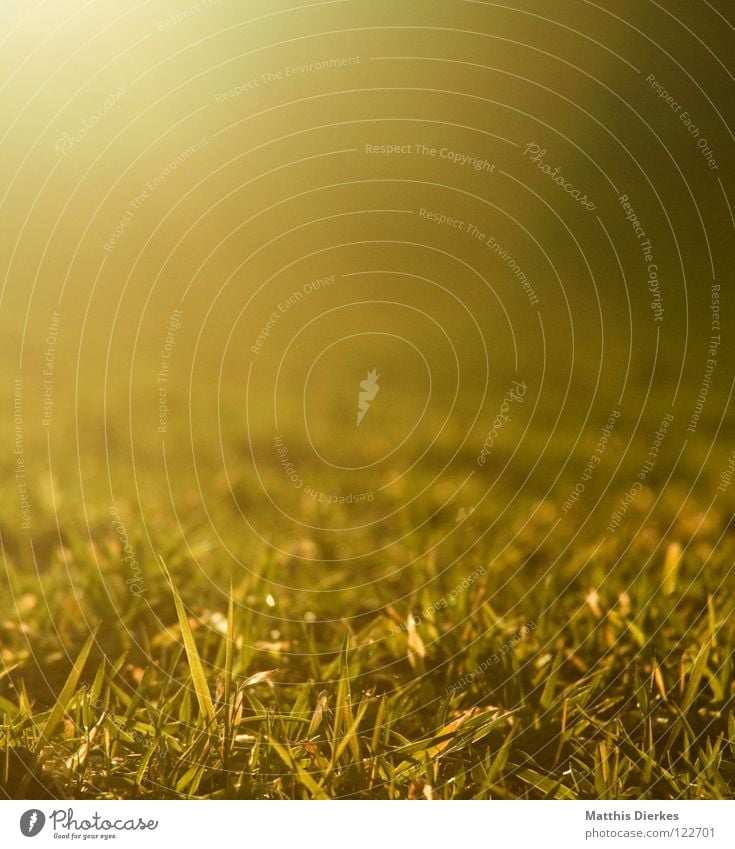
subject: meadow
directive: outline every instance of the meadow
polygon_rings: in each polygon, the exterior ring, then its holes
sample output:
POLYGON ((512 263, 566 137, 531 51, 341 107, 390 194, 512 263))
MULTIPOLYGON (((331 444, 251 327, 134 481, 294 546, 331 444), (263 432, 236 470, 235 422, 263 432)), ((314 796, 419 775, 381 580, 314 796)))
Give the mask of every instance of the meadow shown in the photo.
MULTIPOLYGON (((373 501, 325 503, 294 489, 270 445, 260 482, 246 463, 235 480, 213 472, 204 511, 194 492, 185 492, 172 524, 160 485, 147 494, 145 528, 133 502, 90 497, 83 516, 58 479, 43 514, 38 502, 31 548, 7 524, 3 529, 4 566, 9 587, 0 612, 3 668, 0 689, 2 789, 6 796, 89 798, 305 798, 646 799, 731 798, 735 784, 735 714, 732 661, 735 642, 732 510, 712 493, 726 481, 715 472, 697 477, 695 489, 711 495, 706 508, 684 481, 653 475, 627 508, 618 531, 605 534, 605 526, 629 486, 606 487, 601 473, 566 514, 561 506, 595 448, 596 435, 582 442, 555 490, 559 497, 539 498, 537 486, 475 474, 477 451, 460 453, 448 471, 437 447, 410 481, 420 496, 408 501, 400 486, 373 501), (268 507, 259 485, 323 529, 301 534, 293 523, 239 552, 244 567, 233 567, 220 534, 242 535, 242 516, 255 521, 268 507), (335 542, 334 527, 357 526, 346 543, 335 542)), ((302 464, 302 477, 314 473, 328 490, 329 477, 302 464)), ((504 456, 494 450, 487 468, 501 468, 504 456)))
POLYGON ((25 5, 2 1, 3 123, 0 316, 0 405, 7 415, 0 487, 0 798, 137 799, 724 799, 735 792, 735 579, 732 304, 733 228, 732 14, 727 2, 643 3, 336 0, 110 4, 65 0, 25 5))

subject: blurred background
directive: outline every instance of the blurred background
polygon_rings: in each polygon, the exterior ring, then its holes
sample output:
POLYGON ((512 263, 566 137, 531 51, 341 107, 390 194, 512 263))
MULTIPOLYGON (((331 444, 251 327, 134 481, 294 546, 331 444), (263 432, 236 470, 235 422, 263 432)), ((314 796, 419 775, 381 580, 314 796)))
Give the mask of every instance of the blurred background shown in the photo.
POLYGON ((627 494, 646 511, 667 492, 673 517, 686 502, 733 504, 731 489, 718 490, 732 454, 732 267, 732 10, 727 2, 465 2, 249 2, 37 3, 2 0, 0 299, 4 409, 14 411, 2 467, 7 481, 0 511, 4 547, 14 559, 49 556, 60 540, 108 532, 112 504, 148 545, 158 531, 172 531, 199 565, 220 557, 241 569, 262 547, 321 564, 376 556, 442 511, 476 510, 481 525, 542 509, 564 524, 566 536, 622 534, 611 518, 627 494), (360 393, 371 399, 359 425, 360 393), (374 369, 378 388, 361 386, 374 369))

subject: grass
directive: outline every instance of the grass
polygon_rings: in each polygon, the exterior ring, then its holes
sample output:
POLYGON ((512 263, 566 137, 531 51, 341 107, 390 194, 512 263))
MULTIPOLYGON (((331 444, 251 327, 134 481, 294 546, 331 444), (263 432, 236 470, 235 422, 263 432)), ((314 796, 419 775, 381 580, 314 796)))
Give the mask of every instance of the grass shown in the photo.
POLYGON ((0 238, 0 369, 8 436, 0 467, 0 798, 139 799, 719 799, 735 792, 735 444, 733 437, 732 252, 732 72, 725 62, 735 2, 605 3, 254 2, 195 4, 173 17, 170 3, 16 3, 0 0, 0 22, 24 10, 2 39, 9 84, 3 149, 5 213, 0 238))
MULTIPOLYGON (((379 525, 357 532, 383 550, 354 562, 342 561, 327 530, 289 538, 280 552, 264 544, 247 551, 248 569, 237 568, 212 545, 210 526, 192 505, 176 532, 162 519, 142 532, 131 505, 118 505, 145 587, 136 594, 129 590, 121 538, 102 510, 89 516, 89 536, 74 535, 74 511, 64 517, 54 542, 55 516, 47 515, 48 533, 35 533, 34 563, 4 530, 4 562, 10 592, 1 610, 0 778, 4 795, 82 798, 481 798, 650 799, 731 798, 735 787, 735 708, 732 682, 735 639, 732 513, 723 507, 704 509, 669 486, 657 501, 645 490, 616 534, 571 531, 553 502, 522 494, 520 503, 505 511, 502 492, 490 503, 476 478, 449 499, 441 482, 427 489, 419 506, 432 520, 419 524, 405 512, 394 519, 412 531, 402 537, 379 525)), ((210 521, 219 528, 236 521, 237 511, 224 495, 210 504, 210 521)), ((353 523, 355 506, 316 506, 323 519, 353 523)), ((616 507, 622 492, 610 491, 601 502, 603 515, 616 507)), ((368 524, 377 506, 361 505, 360 520, 368 524)), ((245 472, 238 486, 245 500, 252 483, 245 472)))

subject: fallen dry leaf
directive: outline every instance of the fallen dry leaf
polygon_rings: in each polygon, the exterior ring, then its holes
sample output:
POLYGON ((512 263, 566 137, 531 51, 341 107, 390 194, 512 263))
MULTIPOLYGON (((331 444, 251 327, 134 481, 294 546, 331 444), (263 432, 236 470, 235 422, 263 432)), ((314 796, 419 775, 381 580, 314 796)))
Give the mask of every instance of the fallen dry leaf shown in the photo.
POLYGON ((317 700, 317 704, 314 711, 307 734, 307 737, 311 737, 316 731, 321 723, 323 718, 323 714, 327 707, 328 701, 328 692, 324 690, 319 693, 317 700))
POLYGON ((65 760, 65 764, 66 768, 71 771, 83 766, 86 762, 90 749, 98 737, 106 718, 107 714, 104 710, 100 717, 87 736, 75 753, 65 760))
POLYGON ((278 671, 277 667, 276 669, 261 671, 253 674, 243 682, 242 687, 253 686, 264 681, 268 681, 273 674, 278 671))

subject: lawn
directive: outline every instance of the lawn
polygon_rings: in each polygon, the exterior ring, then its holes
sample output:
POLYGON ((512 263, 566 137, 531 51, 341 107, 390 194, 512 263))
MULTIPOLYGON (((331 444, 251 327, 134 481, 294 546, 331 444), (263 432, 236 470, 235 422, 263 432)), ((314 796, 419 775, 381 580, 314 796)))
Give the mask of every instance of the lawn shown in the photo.
MULTIPOLYGON (((731 798, 735 784, 735 712, 732 694, 732 659, 735 640, 732 513, 716 500, 706 509, 674 481, 656 491, 648 485, 631 501, 616 532, 604 531, 627 489, 589 485, 575 508, 589 519, 580 525, 560 508, 564 498, 537 498, 528 486, 512 488, 478 473, 475 453, 457 457, 451 470, 425 462, 412 504, 398 486, 370 502, 326 504, 294 489, 273 449, 261 483, 318 528, 251 544, 235 567, 220 536, 269 509, 247 464, 236 481, 212 474, 205 517, 194 495, 186 493, 174 527, 152 488, 144 528, 131 501, 87 508, 83 524, 76 508, 50 485, 57 510, 38 517, 33 546, 24 547, 19 533, 4 531, 4 564, 10 589, 0 611, 3 668, 0 701, 3 791, 7 796, 91 798, 520 798, 731 798), (335 542, 334 527, 356 526, 347 545, 335 542)), ((557 493, 572 489, 596 441, 584 441, 557 493)))
POLYGON ((23 4, 0 0, 3 49, 0 263, 0 388, 7 440, 0 466, 0 798, 137 799, 723 799, 735 793, 735 446, 732 270, 735 266, 732 76, 733 2, 645 3, 334 0, 110 4, 71 0, 23 4))

